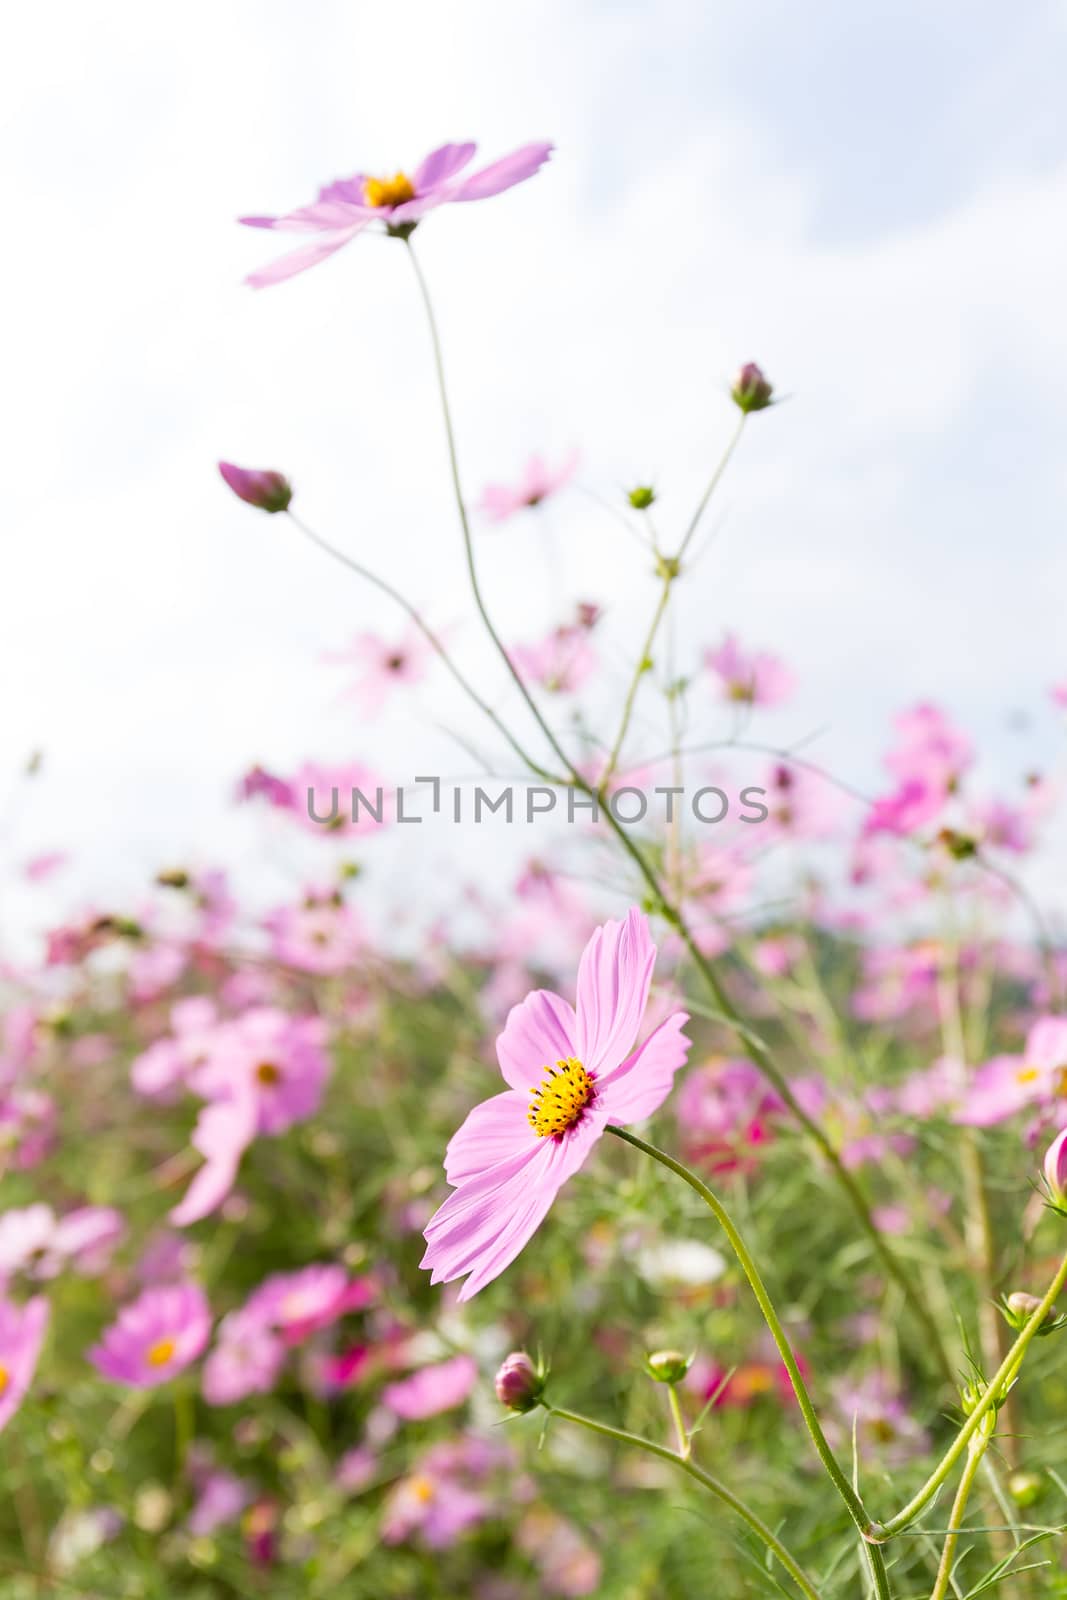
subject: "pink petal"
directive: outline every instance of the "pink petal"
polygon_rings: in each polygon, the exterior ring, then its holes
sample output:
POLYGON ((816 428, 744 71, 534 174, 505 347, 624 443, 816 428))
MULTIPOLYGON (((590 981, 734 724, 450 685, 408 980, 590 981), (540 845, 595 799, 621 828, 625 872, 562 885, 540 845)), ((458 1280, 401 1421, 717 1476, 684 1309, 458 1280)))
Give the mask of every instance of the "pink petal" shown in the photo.
POLYGON ((590 1071, 611 1070, 622 1061, 636 1039, 646 1005, 656 954, 645 915, 632 908, 624 922, 610 921, 596 930, 582 954, 577 981, 577 1056, 590 1071))
POLYGON ((473 157, 477 146, 472 142, 442 145, 425 158, 414 174, 413 185, 417 193, 421 193, 455 176, 473 157))
POLYGON ((216 1209, 232 1189, 243 1153, 254 1137, 256 1120, 256 1105, 253 1097, 247 1095, 238 1101, 226 1100, 209 1104, 201 1111, 191 1141, 205 1158, 205 1163, 193 1178, 183 1199, 169 1214, 169 1220, 176 1226, 183 1227, 201 1219, 216 1209))
POLYGON ((568 1003, 550 991, 534 991, 510 1011, 503 1031, 496 1041, 497 1056, 504 1079, 514 1089, 531 1089, 539 1084, 547 1067, 576 1054, 577 1028, 574 1012, 568 1003))
POLYGON ((550 143, 541 142, 521 147, 507 156, 489 165, 458 185, 448 197, 454 201, 466 201, 484 199, 495 195, 534 175, 548 159, 553 147, 550 143))
POLYGON ((330 256, 359 234, 367 224, 362 221, 337 236, 300 249, 284 256, 248 276, 245 281, 249 286, 260 288, 278 283, 309 269, 330 256))
POLYGON ((672 1088, 674 1075, 685 1063, 692 1043, 681 1031, 688 1019, 687 1013, 679 1012, 666 1019, 630 1057, 598 1084, 598 1101, 609 1122, 619 1124, 646 1119, 656 1111, 672 1088))
POLYGON ((537 1138, 527 1121, 529 1095, 513 1088, 476 1105, 449 1142, 445 1155, 445 1174, 449 1183, 455 1186, 529 1147, 537 1138))
POLYGON ((509 1265, 539 1226, 561 1186, 583 1163, 603 1128, 603 1119, 589 1116, 563 1140, 542 1139, 535 1147, 469 1180, 446 1200, 426 1227, 427 1248, 421 1266, 432 1268, 434 1283, 450 1281, 470 1273, 458 1299, 468 1300, 509 1265))

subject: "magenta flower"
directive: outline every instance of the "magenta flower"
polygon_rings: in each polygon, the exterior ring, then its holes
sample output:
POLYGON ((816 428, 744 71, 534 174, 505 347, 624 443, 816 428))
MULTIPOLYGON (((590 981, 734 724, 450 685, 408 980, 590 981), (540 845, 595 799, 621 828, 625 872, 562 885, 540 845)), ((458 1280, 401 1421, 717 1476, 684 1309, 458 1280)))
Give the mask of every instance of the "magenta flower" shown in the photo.
POLYGON ((245 1313, 280 1333, 288 1344, 296 1344, 336 1321, 349 1310, 362 1309, 370 1300, 364 1292, 364 1280, 350 1281, 344 1268, 335 1264, 315 1264, 292 1272, 273 1274, 263 1282, 246 1303, 245 1313))
POLYGON ((282 474, 271 470, 245 469, 221 460, 218 464, 220 473, 227 485, 237 497, 254 507, 270 513, 276 513, 286 510, 292 499, 292 487, 282 474))
POLYGON ((135 1388, 151 1388, 171 1379, 197 1359, 207 1344, 211 1328, 211 1311, 203 1291, 197 1284, 185 1283, 147 1290, 120 1311, 115 1322, 106 1330, 100 1343, 88 1352, 88 1358, 104 1377, 135 1388))
POLYGON ((48 1303, 43 1297, 37 1296, 20 1305, 0 1296, 0 1433, 4 1429, 21 1404, 28 1390, 36 1368, 49 1317, 48 1303))
POLYGON ((720 679, 724 698, 735 703, 768 706, 778 704, 788 698, 794 687, 793 676, 776 656, 766 652, 745 653, 734 635, 728 634, 716 649, 707 651, 704 658, 706 667, 720 679))
POLYGON ((555 468, 550 468, 540 455, 530 456, 521 475, 514 485, 488 484, 484 490, 478 509, 491 521, 502 522, 523 509, 536 507, 571 481, 576 471, 580 457, 578 451, 573 451, 555 468))
POLYGON ((360 173, 320 189, 316 202, 280 216, 247 216, 239 219, 244 225, 279 231, 319 235, 318 241, 279 259, 249 276, 245 282, 257 288, 283 281, 319 263, 351 241, 373 223, 381 222, 388 234, 406 238, 426 213, 445 203, 481 200, 497 195, 534 175, 549 157, 553 146, 543 142, 528 144, 471 175, 460 176, 475 154, 475 143, 444 145, 427 156, 410 177, 400 170, 391 177, 372 177, 360 173))
POLYGON ((451 1359, 422 1368, 404 1379, 385 1386, 380 1399, 387 1408, 406 1421, 423 1420, 463 1404, 476 1384, 478 1375, 476 1364, 468 1355, 457 1355, 451 1359))
POLYGON ((648 1118, 669 1094, 675 1072, 684 1064, 690 1043, 681 1030, 688 1018, 684 1012, 673 1013, 631 1054, 647 1002, 656 955, 646 917, 634 908, 623 922, 610 921, 596 930, 582 954, 578 972, 576 1010, 553 992, 537 990, 511 1011, 497 1043, 498 1062, 509 1089, 475 1107, 447 1146, 445 1173, 454 1190, 425 1228, 427 1248, 421 1265, 432 1270, 434 1284, 469 1275, 458 1297, 466 1301, 505 1269, 535 1232, 563 1183, 582 1166, 606 1127, 648 1118))
POLYGON ((512 663, 525 682, 539 685, 549 693, 577 693, 596 670, 598 659, 595 651, 588 641, 588 629, 578 624, 564 624, 555 628, 542 640, 533 643, 516 645, 509 652, 512 663))

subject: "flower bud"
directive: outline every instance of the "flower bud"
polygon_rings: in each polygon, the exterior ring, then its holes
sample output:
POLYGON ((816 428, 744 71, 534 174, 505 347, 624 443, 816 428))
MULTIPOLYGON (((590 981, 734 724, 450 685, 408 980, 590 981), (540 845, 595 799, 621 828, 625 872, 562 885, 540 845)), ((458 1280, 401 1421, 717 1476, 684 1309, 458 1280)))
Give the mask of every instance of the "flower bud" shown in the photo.
POLYGON ((628 500, 632 509, 642 511, 649 509, 656 499, 655 492, 651 486, 641 485, 630 491, 628 495, 628 500))
POLYGON ((1044 1481, 1038 1473, 1020 1471, 1012 1474, 1008 1481, 1008 1490, 1016 1504, 1023 1508, 1030 1507, 1040 1496, 1044 1486, 1044 1481))
POLYGON ((662 1350, 653 1353, 646 1357, 645 1366, 649 1376, 658 1382, 673 1384, 680 1382, 686 1375, 692 1362, 692 1356, 686 1356, 675 1350, 662 1350))
POLYGON ((768 408, 772 403, 773 387, 755 362, 750 362, 743 365, 735 376, 731 390, 731 395, 736 405, 746 414, 768 408))
POLYGON ((292 487, 284 476, 276 471, 245 469, 221 460, 218 464, 221 476, 236 496, 254 507, 270 513, 285 511, 289 506, 292 496, 292 487))
POLYGON ((1046 1183, 1053 1208, 1067 1215, 1067 1127, 1057 1135, 1049 1147, 1044 1159, 1043 1170, 1046 1183))
MULTIPOLYGON (((1014 1291, 1001 1302, 1000 1308, 1006 1320, 1015 1331, 1020 1331, 1029 1321, 1042 1303, 1038 1297, 1023 1291, 1014 1291)), ((1055 1307, 1050 1307, 1037 1330, 1037 1336, 1041 1337, 1058 1330, 1063 1324, 1064 1319, 1060 1318, 1055 1307)))
POLYGON ((544 1377, 525 1352, 513 1352, 507 1356, 497 1373, 494 1382, 496 1396, 502 1405, 515 1412, 524 1413, 534 1409, 540 1402, 544 1385, 544 1377))

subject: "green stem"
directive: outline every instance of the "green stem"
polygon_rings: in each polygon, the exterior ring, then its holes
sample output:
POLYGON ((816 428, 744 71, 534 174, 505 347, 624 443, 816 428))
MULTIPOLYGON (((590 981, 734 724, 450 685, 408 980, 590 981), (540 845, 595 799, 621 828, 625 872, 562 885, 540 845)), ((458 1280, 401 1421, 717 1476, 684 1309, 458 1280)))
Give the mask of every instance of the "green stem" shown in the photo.
POLYGON ((820 1152, 848 1200, 883 1267, 900 1286, 946 1381, 953 1382, 953 1373, 936 1322, 906 1272, 875 1223, 861 1189, 820 1124, 803 1108, 763 1041, 743 1023, 710 961, 701 951, 680 909, 669 901, 653 867, 608 806, 604 814, 607 823, 640 872, 667 920, 676 927, 696 966, 714 998, 725 1023, 742 1039, 765 1078, 770 1082, 793 1117, 820 1152))
POLYGON ((625 699, 621 723, 610 753, 607 764, 600 778, 600 788, 604 789, 616 770, 632 717, 641 681, 651 666, 651 653, 659 628, 668 606, 676 571, 668 566, 664 571, 660 597, 647 634, 625 699))
POLYGON ((1065 1255, 1044 1297, 1023 1328, 995 1374, 985 1388, 946 1454, 922 1487, 903 1509, 887 1522, 871 1529, 872 1536, 883 1542, 899 1533, 910 1524, 943 1484, 987 1413, 1003 1395, 1006 1388, 1014 1379, 1027 1349, 1040 1328, 1067 1280, 1067 1255, 1065 1255))
POLYGON ((691 1452, 691 1444, 687 1430, 676 1385, 672 1382, 668 1387, 668 1396, 670 1408, 678 1442, 678 1453, 684 1459, 688 1459, 691 1452))
POLYGON ((455 681, 479 709, 495 726, 523 762, 539 777, 557 783, 561 781, 544 770, 530 757, 494 710, 478 693, 456 666, 438 635, 432 630, 412 603, 388 582, 324 538, 289 510, 286 514, 301 534, 342 565, 386 595, 405 612, 443 662, 455 681))
POLYGON ((859 1532, 878 1594, 886 1597, 889 1592, 881 1552, 868 1544, 866 1536, 871 1522, 862 1501, 838 1462, 823 1432, 792 1348, 754 1260, 727 1211, 713 1191, 679 1161, 622 1127, 608 1124, 607 1131, 645 1153, 681 1178, 707 1205, 722 1228, 749 1283, 787 1371, 803 1417, 817 1454, 859 1532))
POLYGON ((747 418, 747 413, 742 412, 734 433, 709 482, 696 508, 679 546, 675 560, 680 562, 696 532, 705 511, 724 473, 741 438, 747 418))
POLYGON ((474 556, 473 540, 463 492, 440 338, 429 289, 409 238, 404 241, 413 267, 428 323, 436 377, 445 430, 451 480, 463 539, 467 569, 474 600, 484 626, 533 717, 552 750, 568 771, 573 771, 573 766, 533 698, 498 634, 488 612, 482 593, 474 556))
POLYGON ((970 1493, 986 1449, 986 1441, 982 1440, 971 1449, 960 1480, 950 1513, 945 1540, 930 1600, 943 1600, 947 1593, 952 1575, 954 1558, 970 1493))
POLYGON ((791 1577, 808 1600, 820 1600, 817 1590, 798 1563, 770 1528, 737 1496, 715 1477, 692 1461, 655 1442, 563 1408, 546 1406, 550 1415, 583 1427, 593 1432, 638 1449, 670 1463, 698 1482, 748 1525, 791 1577))

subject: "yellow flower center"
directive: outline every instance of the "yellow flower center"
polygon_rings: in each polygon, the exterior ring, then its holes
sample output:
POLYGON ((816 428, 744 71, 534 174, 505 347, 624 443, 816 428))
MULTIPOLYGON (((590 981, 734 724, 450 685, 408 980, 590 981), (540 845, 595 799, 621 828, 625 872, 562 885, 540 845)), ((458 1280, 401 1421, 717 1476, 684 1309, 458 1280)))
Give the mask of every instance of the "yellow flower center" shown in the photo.
POLYGON ((415 1476, 410 1481, 410 1486, 415 1499, 422 1504, 427 1504, 434 1498, 435 1488, 432 1482, 423 1476, 415 1476))
POLYGON ((1016 1074, 1016 1079, 1019 1084, 1024 1085, 1036 1081, 1039 1075, 1038 1069, 1034 1067, 1022 1067, 1016 1074))
POLYGON ((176 1352, 176 1344, 174 1338, 166 1337, 152 1345, 147 1354, 147 1363, 153 1367, 161 1367, 170 1362, 176 1352))
POLYGON ((367 178, 364 184, 364 195, 366 203, 371 207, 378 208, 398 206, 415 198, 415 190, 411 181, 405 173, 399 171, 391 178, 367 178))
POLYGON ((568 1058, 547 1069, 541 1085, 531 1091, 532 1102, 528 1114, 528 1121, 538 1137, 559 1137, 579 1122, 584 1111, 595 1095, 595 1085, 593 1077, 577 1059, 568 1058))
POLYGON ((0 1362, 0 1397, 2 1397, 8 1387, 9 1381, 9 1375, 6 1367, 0 1362))
POLYGON ((269 1061, 264 1061, 257 1066, 255 1075, 259 1083, 268 1087, 276 1085, 280 1081, 281 1074, 277 1065, 269 1061))

